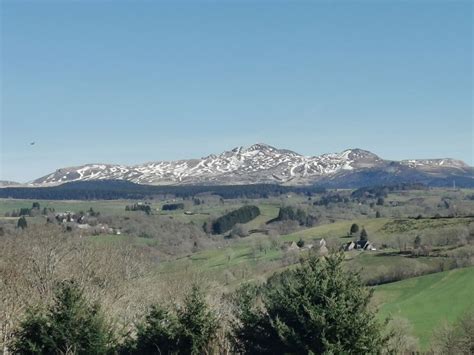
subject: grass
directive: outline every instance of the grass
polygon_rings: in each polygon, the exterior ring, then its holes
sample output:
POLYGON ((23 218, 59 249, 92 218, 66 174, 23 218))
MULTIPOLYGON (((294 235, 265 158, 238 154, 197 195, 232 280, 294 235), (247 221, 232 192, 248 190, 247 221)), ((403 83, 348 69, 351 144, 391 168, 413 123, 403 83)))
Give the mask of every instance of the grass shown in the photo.
POLYGON ((419 338, 421 347, 426 350, 434 329, 441 325, 443 321, 453 322, 467 311, 474 308, 474 267, 470 267, 413 278, 389 284, 376 287, 374 301, 380 305, 379 316, 382 320, 389 316, 398 316, 408 319, 414 327, 414 335, 419 338))
MULTIPOLYGON (((239 278, 235 283, 257 278, 285 267, 283 261, 286 253, 278 246, 272 247, 268 237, 259 234, 255 234, 249 237, 233 240, 218 248, 198 252, 183 258, 162 263, 158 266, 160 273, 179 275, 184 268, 205 274, 217 281, 222 281, 222 274, 227 273, 239 274, 242 268, 246 268, 246 277, 239 278)), ((361 270, 363 279, 367 280, 379 277, 384 274, 392 274, 399 270, 406 272, 413 270, 423 273, 440 267, 445 259, 440 257, 425 257, 411 258, 397 254, 395 250, 387 249, 376 252, 361 252, 357 251, 346 253, 348 270, 361 270)), ((376 241, 379 246, 383 241, 392 237, 393 233, 399 233, 398 229, 394 227, 386 228, 392 225, 393 219, 381 218, 377 219, 364 219, 352 221, 343 221, 314 227, 284 236, 278 237, 279 242, 289 242, 303 239, 307 244, 324 237, 329 245, 338 246, 356 237, 347 237, 347 233, 352 223, 356 222, 365 227, 369 233, 369 239, 376 241)), ((430 220, 430 228, 437 228, 444 225, 442 220, 430 220)), ((465 223, 464 219, 453 219, 451 223, 465 223)), ((416 223, 425 223, 425 221, 412 220, 416 223)), ((272 212, 270 207, 266 219, 272 212)))
POLYGON ((0 215, 3 216, 6 212, 10 212, 22 208, 31 208, 33 202, 39 202, 42 210, 44 207, 49 208, 54 208, 56 212, 73 211, 71 212, 87 211, 92 207, 94 210, 102 213, 115 214, 121 214, 125 213, 125 205, 133 203, 125 200, 104 200, 82 201, 76 201, 36 200, 3 199, 0 199, 0 215))

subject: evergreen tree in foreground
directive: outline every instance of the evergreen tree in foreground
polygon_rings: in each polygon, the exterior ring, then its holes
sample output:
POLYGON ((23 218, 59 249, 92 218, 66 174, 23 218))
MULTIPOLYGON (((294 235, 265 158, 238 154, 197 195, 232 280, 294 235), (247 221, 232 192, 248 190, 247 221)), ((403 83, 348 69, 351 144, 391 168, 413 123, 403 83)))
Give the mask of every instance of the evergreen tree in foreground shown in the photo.
POLYGON ((325 259, 311 257, 294 270, 287 271, 270 279, 264 287, 248 286, 240 289, 235 297, 236 313, 236 320, 233 325, 233 334, 236 350, 245 353, 273 354, 277 353, 300 354, 314 353, 345 354, 379 353, 385 341, 381 327, 368 307, 372 292, 362 285, 359 275, 342 269, 343 255, 332 255, 325 259))
POLYGON ((57 354, 64 353, 87 354, 107 354, 112 347, 112 333, 101 313, 98 305, 92 305, 87 302, 78 286, 72 282, 68 281, 60 284, 55 293, 54 304, 45 311, 31 308, 15 334, 11 349, 13 353, 24 354, 57 354))
POLYGON ((125 354, 202 354, 211 353, 213 341, 216 335, 219 325, 215 314, 209 307, 201 290, 197 286, 193 286, 192 290, 185 298, 182 307, 180 307, 174 312, 159 306, 153 306, 147 315, 144 322, 137 326, 137 333, 135 339, 130 339, 120 353, 125 354))

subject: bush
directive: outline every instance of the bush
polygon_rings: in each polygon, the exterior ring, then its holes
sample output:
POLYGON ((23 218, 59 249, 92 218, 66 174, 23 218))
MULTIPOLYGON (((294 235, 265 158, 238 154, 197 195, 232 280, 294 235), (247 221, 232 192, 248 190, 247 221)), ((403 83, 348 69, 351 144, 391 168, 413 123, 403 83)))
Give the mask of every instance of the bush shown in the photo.
POLYGON ((357 223, 356 225, 355 223, 351 225, 350 232, 351 235, 355 234, 359 231, 359 227, 357 223))
POLYGON ((474 354, 474 309, 472 309, 466 313, 452 325, 444 324, 434 332, 431 351, 435 354, 474 354))
POLYGON ((64 353, 91 354, 103 354, 112 349, 112 333, 104 319, 97 304, 90 305, 85 299, 81 290, 72 282, 68 281, 60 284, 56 290, 54 304, 45 312, 35 309, 30 309, 14 336, 11 348, 14 353, 24 354, 39 353, 47 354, 64 353))
POLYGON ((343 255, 339 254, 323 259, 312 257, 302 262, 298 268, 273 277, 263 287, 245 286, 239 290, 234 299, 236 321, 232 325, 235 350, 244 353, 262 353, 266 354, 277 353, 329 353, 333 354, 346 353, 380 353, 385 342, 381 327, 368 307, 372 292, 363 286, 358 274, 348 272, 342 268, 343 255))

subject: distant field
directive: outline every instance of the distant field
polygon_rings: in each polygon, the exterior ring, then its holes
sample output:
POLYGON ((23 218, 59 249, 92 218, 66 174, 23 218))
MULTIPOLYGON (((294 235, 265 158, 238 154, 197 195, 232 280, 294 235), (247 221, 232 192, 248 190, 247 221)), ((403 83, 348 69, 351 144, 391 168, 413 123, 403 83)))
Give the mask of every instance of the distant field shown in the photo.
MULTIPOLYGON (((231 241, 222 248, 202 251, 180 259, 161 264, 159 268, 162 273, 180 274, 185 268, 208 275, 217 281, 222 281, 224 273, 232 273, 235 277, 235 283, 259 277, 285 267, 282 263, 286 253, 279 247, 272 248, 270 238, 259 234, 231 241), (244 268, 245 276, 241 275, 244 268)), ((369 234, 369 238, 379 245, 403 230, 404 223, 397 222, 394 227, 394 219, 379 218, 377 219, 365 219, 332 223, 311 228, 285 236, 278 237, 279 242, 289 242, 303 239, 307 244, 324 237, 328 244, 337 247, 350 240, 354 241, 355 237, 347 237, 347 233, 352 223, 356 222, 365 227, 369 234)), ((346 253, 348 269, 363 271, 363 279, 368 279, 399 270, 416 270, 424 272, 442 264, 444 258, 436 257, 429 257, 409 258, 396 254, 396 250, 386 249, 382 251, 370 252, 355 251, 346 253)), ((426 228, 429 222, 429 228, 435 229, 445 226, 446 220, 405 220, 409 223, 415 222, 414 229, 419 224, 426 228)), ((474 221, 474 219, 449 219, 450 225, 462 225, 474 221)), ((301 251, 300 255, 304 255, 308 252, 301 251)))
POLYGON ((0 216, 3 216, 6 212, 10 212, 22 208, 30 208, 33 202, 40 202, 41 209, 45 207, 49 208, 53 208, 58 212, 69 211, 76 212, 89 210, 91 207, 96 211, 103 213, 118 214, 125 212, 125 206, 133 202, 122 200, 102 200, 80 201, 65 201, 59 200, 55 201, 45 200, 30 200, 8 199, 0 199, 0 216))
POLYGON ((379 317, 383 319, 389 316, 400 316, 409 320, 414 326, 414 335, 420 339, 420 344, 423 348, 427 346, 433 331, 444 321, 453 322, 468 310, 474 308, 474 267, 469 267, 409 279, 376 287, 374 301, 380 305, 379 317))

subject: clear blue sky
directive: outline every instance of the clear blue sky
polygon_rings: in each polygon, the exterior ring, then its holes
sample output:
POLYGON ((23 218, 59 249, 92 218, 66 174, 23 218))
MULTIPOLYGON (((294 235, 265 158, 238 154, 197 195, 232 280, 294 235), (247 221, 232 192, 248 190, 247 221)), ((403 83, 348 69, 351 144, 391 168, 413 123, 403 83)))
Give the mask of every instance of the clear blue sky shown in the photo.
POLYGON ((93 162, 135 164, 147 161, 199 157, 238 146, 261 142, 311 155, 358 147, 370 150, 387 159, 454 157, 473 164, 473 8, 470 1, 336 1, 332 2, 256 1, 53 1, 23 1, 1 0, 1 65, 1 179, 25 181, 44 175, 58 168, 93 162))

